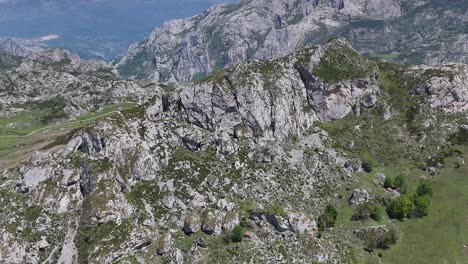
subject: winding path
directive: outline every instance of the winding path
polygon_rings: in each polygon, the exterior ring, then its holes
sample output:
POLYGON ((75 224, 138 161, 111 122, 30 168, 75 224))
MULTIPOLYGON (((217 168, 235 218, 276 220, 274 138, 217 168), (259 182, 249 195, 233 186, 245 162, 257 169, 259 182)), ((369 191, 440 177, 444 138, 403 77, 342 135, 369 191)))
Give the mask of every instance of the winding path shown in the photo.
POLYGON ((113 113, 128 109, 130 108, 122 108, 124 109, 115 110, 108 113, 103 114, 98 116, 86 119, 69 122, 58 124, 53 125, 44 127, 33 131, 26 135, 12 135, 0 136, 0 138, 23 138, 28 137, 40 131, 46 130, 52 128, 62 126, 71 125, 96 119, 109 115, 113 114, 113 113))

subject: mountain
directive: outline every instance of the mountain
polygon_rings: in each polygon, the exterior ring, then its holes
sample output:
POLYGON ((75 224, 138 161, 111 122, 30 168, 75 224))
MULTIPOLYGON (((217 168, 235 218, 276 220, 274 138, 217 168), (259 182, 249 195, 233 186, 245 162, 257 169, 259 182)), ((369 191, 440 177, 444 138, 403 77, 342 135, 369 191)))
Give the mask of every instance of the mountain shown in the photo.
MULTIPOLYGON (((280 58, 236 64, 194 83, 140 86, 146 92, 156 91, 153 96, 144 96, 147 100, 131 109, 116 111, 86 126, 75 129, 47 145, 22 162, 5 170, 0 179, 0 262, 10 263, 39 262, 75 263, 311 263, 359 263, 384 261, 390 253, 374 254, 366 253, 399 243, 397 234, 404 231, 401 241, 412 236, 411 230, 400 229, 413 221, 396 222, 383 216, 379 221, 354 221, 354 211, 369 203, 380 208, 407 201, 418 208, 404 213, 421 217, 422 202, 430 198, 404 195, 402 184, 384 188, 384 178, 399 174, 407 178, 411 188, 423 178, 436 183, 448 169, 455 173, 465 168, 462 144, 466 145, 468 98, 468 65, 450 64, 432 67, 391 64, 363 57, 343 39, 332 39, 322 45, 306 48, 280 58)), ((49 73, 72 71, 81 64, 71 57, 59 67, 50 59, 55 53, 30 59, 39 63, 24 62, 18 69, 6 73, 6 78, 45 67, 49 73)), ((74 97, 84 97, 102 86, 98 85, 90 89, 74 85, 74 97)), ((102 73, 86 66, 79 78, 89 79, 102 73)), ((9 84, 5 93, 11 96, 28 92, 9 84)), ((466 213, 449 216, 464 224, 466 213)), ((226 10, 229 6, 219 6, 207 12, 226 10)), ((443 197, 440 193, 434 193, 434 203, 443 197)), ((464 252, 462 243, 453 252, 464 252)), ((462 185, 456 194, 465 192, 462 185)), ((106 72, 110 79, 118 77, 106 72)), ((435 220, 440 225, 440 214, 435 220)))
POLYGON ((91 112, 121 103, 136 102, 143 102, 158 90, 157 84, 121 80, 117 72, 109 65, 101 62, 81 60, 75 55, 65 50, 48 48, 40 51, 36 51, 25 57, 14 56, 0 53, 0 119, 4 118, 0 124, 0 133, 9 125, 15 127, 14 121, 19 118, 26 122, 23 127, 32 127, 77 118, 91 112))
POLYGON ((32 40, 12 38, 4 38, 0 37, 0 52, 2 53, 11 55, 19 57, 24 57, 36 52, 43 51, 47 46, 41 42, 36 40, 32 40))
POLYGON ((468 2, 461 0, 450 1, 430 0, 385 1, 379 0, 313 0, 275 0, 271 1, 255 0, 244 0, 237 4, 226 4, 213 7, 201 14, 187 19, 170 21, 155 29, 147 39, 130 47, 126 55, 116 62, 116 66, 122 75, 128 78, 148 78, 164 82, 183 82, 202 78, 227 66, 249 60, 281 57, 293 51, 325 41, 331 37, 344 37, 349 41, 361 52, 395 62, 437 64, 451 62, 468 62, 467 41, 468 2))
POLYGON ((0 2, 0 36, 28 39, 35 39, 52 34, 56 34, 58 38, 44 42, 50 46, 67 49, 86 59, 97 59, 110 61, 123 54, 130 44, 148 35, 154 27, 169 19, 191 16, 219 2, 215 0, 160 0, 156 1, 138 0, 74 0, 7 0, 0 2))

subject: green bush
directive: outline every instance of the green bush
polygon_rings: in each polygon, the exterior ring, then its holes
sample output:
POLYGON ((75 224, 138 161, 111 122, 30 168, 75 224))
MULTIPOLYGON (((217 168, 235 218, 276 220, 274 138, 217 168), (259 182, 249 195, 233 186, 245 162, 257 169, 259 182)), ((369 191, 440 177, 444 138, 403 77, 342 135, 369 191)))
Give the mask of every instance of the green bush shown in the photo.
POLYGON ((383 211, 383 210, 380 206, 371 204, 370 203, 366 203, 358 206, 356 212, 352 217, 353 220, 358 220, 371 219, 375 221, 380 221, 382 217, 383 211))
POLYGON ((324 213, 319 217, 318 225, 321 230, 325 229, 326 228, 332 227, 335 225, 338 214, 336 208, 331 205, 327 205, 327 206, 324 213))
POLYGON ((327 205, 325 212, 331 214, 334 220, 335 219, 336 221, 338 214, 337 210, 334 206, 330 205, 327 205))
POLYGON ((394 184, 395 180, 393 177, 386 177, 385 181, 384 182, 384 188, 394 188, 394 184))
POLYGON ((396 243, 398 239, 398 234, 395 228, 391 228, 388 232, 384 233, 378 242, 378 247, 384 249, 388 248, 391 245, 397 244, 396 243))
POLYGON ((231 239, 232 241, 237 243, 242 241, 244 236, 244 228, 240 225, 236 225, 233 230, 231 235, 231 239))
POLYGON ((394 184, 394 188, 396 188, 400 193, 404 194, 406 193, 408 189, 408 185, 406 177, 400 175, 395 178, 394 184))
POLYGON ((387 212, 390 218, 402 220, 404 218, 409 216, 413 211, 413 204, 411 200, 407 195, 404 195, 392 201, 388 208, 387 207, 387 212))
POLYGON ((432 186, 429 182, 421 182, 417 188, 417 194, 420 196, 426 196, 432 197, 433 193, 432 186))
POLYGON ((406 177, 400 175, 395 178, 391 177, 387 177, 384 182, 384 188, 390 188, 398 190, 399 192, 404 194, 406 193, 408 189, 408 185, 406 177))
POLYGON ((363 156, 363 158, 362 167, 365 172, 370 173, 374 171, 377 166, 377 164, 373 157, 368 153, 365 153, 363 156))
POLYGON ((373 231, 368 232, 364 234, 361 234, 361 238, 362 238, 365 244, 366 248, 372 250, 378 248, 382 249, 386 249, 390 247, 392 245, 396 244, 396 243, 398 239, 398 234, 396 230, 397 229, 392 228, 391 229, 382 233, 373 231))
POLYGON ((431 197, 427 195, 421 196, 417 195, 413 195, 412 200, 414 207, 412 215, 414 217, 420 217, 427 216, 428 214, 431 203, 431 197))

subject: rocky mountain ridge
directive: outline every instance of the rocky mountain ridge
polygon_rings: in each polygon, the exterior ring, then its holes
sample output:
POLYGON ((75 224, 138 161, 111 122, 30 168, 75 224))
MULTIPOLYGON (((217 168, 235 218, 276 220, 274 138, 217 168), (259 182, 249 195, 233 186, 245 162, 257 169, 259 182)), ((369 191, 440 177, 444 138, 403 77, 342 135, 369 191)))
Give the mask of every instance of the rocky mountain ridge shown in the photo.
POLYGON ((9 110, 18 111, 17 107, 27 103, 49 101, 57 97, 65 107, 63 110, 65 115, 69 117, 74 117, 82 115, 91 109, 128 101, 136 102, 144 100, 145 97, 149 97, 159 89, 157 84, 146 82, 123 81, 112 67, 102 62, 82 60, 75 55, 67 51, 59 49, 46 49, 41 51, 37 50, 25 57, 13 57, 16 65, 12 65, 6 70, 0 73, 0 106, 3 116, 8 114, 9 110))
MULTIPOLYGON (((362 250, 360 235, 343 237, 351 231, 344 226, 336 226, 336 232, 328 230, 316 238, 319 218, 326 205, 348 199, 341 195, 340 189, 351 195, 346 187, 357 181, 356 175, 368 167, 370 161, 362 149, 369 151, 376 162, 387 163, 406 156, 426 171, 435 170, 433 161, 467 123, 467 89, 465 81, 468 76, 467 65, 447 65, 439 67, 393 65, 364 58, 342 39, 332 39, 328 43, 273 60, 251 62, 235 65, 194 83, 161 87, 155 97, 134 109, 116 113, 92 126, 72 133, 69 141, 57 151, 43 150, 13 169, 6 170, 0 179, 0 205, 7 210, 0 211, 0 260, 11 263, 34 262, 83 263, 111 262, 132 263, 162 262, 181 263, 245 262, 326 263, 355 263, 362 250), (229 233, 239 224, 251 230, 250 239, 241 243, 230 243, 229 233)), ((386 226, 376 228, 380 234, 388 231, 386 226)), ((396 195, 391 192, 384 195, 390 199, 396 195)))
POLYGON ((446 5, 444 1, 437 0, 415 1, 389 1, 367 0, 326 1, 284 0, 270 1, 255 0, 243 1, 238 4, 227 4, 216 6, 197 16, 190 18, 168 22, 153 31, 149 38, 130 47, 126 55, 116 62, 116 67, 124 77, 141 79, 148 78, 164 82, 184 82, 202 78, 227 66, 250 60, 282 57, 296 50, 323 42, 331 37, 338 36, 347 38, 359 51, 401 62, 437 64, 451 62, 466 62, 466 37, 467 5, 466 1, 454 1, 453 5, 446 5))

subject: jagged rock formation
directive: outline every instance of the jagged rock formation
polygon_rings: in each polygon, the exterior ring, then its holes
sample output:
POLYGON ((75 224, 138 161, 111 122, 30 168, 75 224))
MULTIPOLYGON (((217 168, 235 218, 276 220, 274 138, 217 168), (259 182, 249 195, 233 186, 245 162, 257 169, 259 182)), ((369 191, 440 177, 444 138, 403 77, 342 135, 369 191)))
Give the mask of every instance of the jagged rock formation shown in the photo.
MULTIPOLYGON (((406 153, 398 152, 399 157, 414 149, 416 162, 432 166, 427 159, 439 151, 466 121, 466 66, 456 65, 439 68, 398 66, 368 60, 357 54, 345 41, 334 39, 321 46, 303 50, 295 54, 274 60, 236 65, 198 82, 160 90, 156 97, 135 109, 115 114, 93 126, 73 133, 69 142, 57 152, 39 152, 16 168, 5 171, 0 179, 0 206, 5 209, 0 211, 0 262, 16 263, 31 262, 132 262, 171 261, 175 263, 252 262, 270 263, 277 261, 304 263, 312 261, 331 263, 354 263, 353 240, 326 233, 320 238, 314 237, 322 210, 329 202, 350 198, 335 195, 337 190, 344 190, 353 180, 353 174, 368 162, 365 157, 354 155, 364 148, 383 162, 391 158, 393 147, 405 148, 406 153), (242 255, 225 249, 230 247, 223 239, 238 223, 256 232, 235 247, 242 255), (325 131, 330 121, 344 122, 344 130, 332 129, 325 131), (385 142, 374 142, 374 137, 385 142)), ((346 232, 346 227, 338 226, 335 233, 346 232)))
POLYGON ((377 94, 379 90, 377 83, 378 70, 376 64, 370 61, 361 60, 357 53, 341 40, 336 39, 323 46, 313 49, 307 49, 293 56, 271 61, 246 63, 232 67, 198 83, 193 84, 190 89, 186 89, 181 93, 180 106, 182 110, 182 116, 191 123, 207 129, 225 132, 231 136, 244 137, 258 137, 284 139, 299 136, 311 126, 314 121, 330 121, 340 119, 357 107, 364 96, 377 94), (324 67, 329 73, 336 69, 338 75, 330 76, 320 74, 324 67), (339 56, 344 64, 328 67, 339 56), (349 72, 350 65, 360 65, 361 69, 353 69, 349 72), (356 76, 345 76, 351 74, 356 76))
POLYGON ((135 78, 148 78, 164 82, 183 82, 201 78, 230 65, 249 60, 282 57, 293 51, 322 42, 333 36, 346 37, 359 51, 373 54, 384 53, 393 60, 412 63, 429 63, 468 62, 466 41, 467 15, 468 6, 466 1, 455 1, 448 6, 445 1, 435 0, 416 1, 348 0, 313 0, 278 0, 272 1, 255 0, 243 1, 238 4, 227 4, 214 7, 199 15, 191 18, 171 21, 154 30, 147 40, 131 46, 126 55, 116 63, 116 67, 124 77, 135 78))

